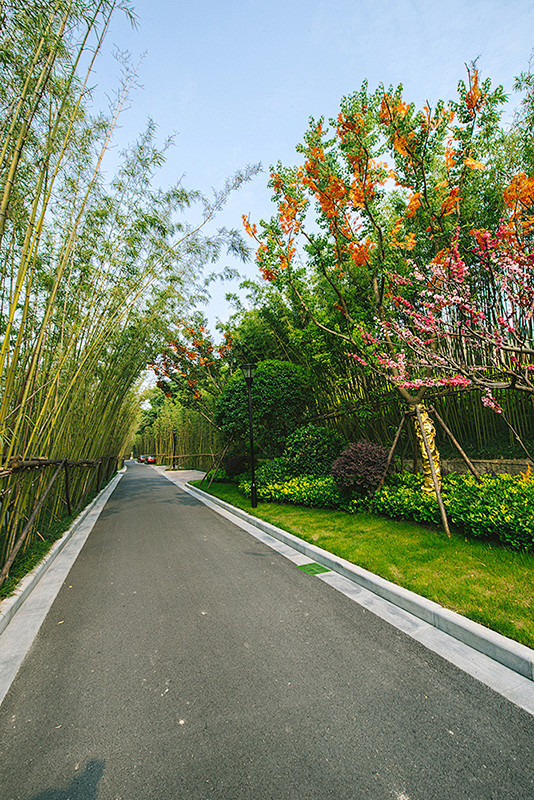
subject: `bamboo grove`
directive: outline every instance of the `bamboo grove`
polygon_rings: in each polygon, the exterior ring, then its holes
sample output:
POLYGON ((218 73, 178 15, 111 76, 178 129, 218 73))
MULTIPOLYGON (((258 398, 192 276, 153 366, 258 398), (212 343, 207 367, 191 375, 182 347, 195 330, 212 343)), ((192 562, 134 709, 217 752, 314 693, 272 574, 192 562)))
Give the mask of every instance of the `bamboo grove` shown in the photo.
MULTIPOLYGON (((136 426, 137 388, 140 374, 166 339, 172 320, 206 291, 201 269, 226 250, 241 257, 247 253, 237 232, 213 227, 212 221, 230 193, 255 172, 255 167, 236 174, 209 199, 178 184, 164 190, 154 188, 156 172, 163 164, 172 141, 158 143, 156 127, 150 120, 136 142, 123 153, 111 179, 104 167, 114 130, 136 80, 135 70, 125 58, 121 64, 122 79, 107 113, 93 113, 91 94, 92 74, 113 15, 124 14, 135 22, 128 0, 61 0, 29 2, 15 1, 0 3, 0 56, 3 74, 0 90, 0 267, 2 274, 0 301, 0 440, 2 451, 0 529, 0 567, 4 564, 50 476, 50 469, 19 469, 27 461, 40 459, 98 462, 101 472, 128 447, 136 426)), ((39 536, 40 520, 57 518, 65 512, 64 487, 59 478, 29 536, 39 536)), ((71 491, 80 504, 102 478, 87 466, 73 470, 71 491)))

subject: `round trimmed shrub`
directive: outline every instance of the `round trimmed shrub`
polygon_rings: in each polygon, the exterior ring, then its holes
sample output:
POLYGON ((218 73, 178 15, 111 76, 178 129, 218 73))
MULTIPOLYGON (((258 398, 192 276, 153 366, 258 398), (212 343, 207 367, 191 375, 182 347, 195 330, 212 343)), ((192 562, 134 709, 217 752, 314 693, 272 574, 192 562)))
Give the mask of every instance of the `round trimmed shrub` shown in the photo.
POLYGON ((365 440, 361 440, 348 446, 334 462, 331 473, 340 489, 351 490, 364 494, 375 491, 385 470, 389 453, 388 449, 380 445, 365 440))
MULTIPOLYGON (((287 437, 300 423, 313 399, 312 389, 308 373, 301 366, 288 362, 268 360, 258 363, 256 374, 251 387, 254 439, 255 447, 266 457, 276 457, 282 454, 287 437)), ((244 378, 240 372, 236 372, 228 382, 215 402, 215 420, 225 440, 242 444, 243 448, 247 448, 249 433, 248 394, 244 378)))
POLYGON ((340 454, 343 446, 343 438, 339 433, 329 428, 313 424, 309 424, 298 429, 287 438, 283 456, 286 462, 288 471, 292 475, 326 475, 330 474, 333 463, 340 454))

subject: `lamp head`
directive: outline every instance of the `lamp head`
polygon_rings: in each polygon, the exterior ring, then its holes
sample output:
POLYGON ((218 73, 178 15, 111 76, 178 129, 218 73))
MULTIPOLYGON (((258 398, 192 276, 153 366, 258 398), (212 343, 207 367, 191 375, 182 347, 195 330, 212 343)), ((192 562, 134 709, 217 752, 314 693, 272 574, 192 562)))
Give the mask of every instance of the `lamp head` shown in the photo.
POLYGON ((256 364, 248 363, 241 365, 241 369, 243 373, 245 379, 248 385, 250 385, 255 376, 256 372, 256 364))

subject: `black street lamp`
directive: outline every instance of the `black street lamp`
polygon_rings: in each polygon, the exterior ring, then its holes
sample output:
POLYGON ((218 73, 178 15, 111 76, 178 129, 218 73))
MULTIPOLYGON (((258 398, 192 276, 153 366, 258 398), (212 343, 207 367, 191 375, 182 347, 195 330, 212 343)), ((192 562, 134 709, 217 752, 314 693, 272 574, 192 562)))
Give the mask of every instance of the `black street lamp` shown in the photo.
POLYGON ((255 480, 254 455, 253 433, 252 412, 251 387, 256 371, 256 364, 243 364, 241 367, 247 386, 248 392, 249 428, 250 436, 250 460, 252 484, 251 485, 251 504, 252 508, 257 508, 257 492, 255 480))
POLYGON ((173 443, 172 464, 172 469, 175 470, 175 466, 176 438, 176 430, 174 427, 172 430, 173 443))

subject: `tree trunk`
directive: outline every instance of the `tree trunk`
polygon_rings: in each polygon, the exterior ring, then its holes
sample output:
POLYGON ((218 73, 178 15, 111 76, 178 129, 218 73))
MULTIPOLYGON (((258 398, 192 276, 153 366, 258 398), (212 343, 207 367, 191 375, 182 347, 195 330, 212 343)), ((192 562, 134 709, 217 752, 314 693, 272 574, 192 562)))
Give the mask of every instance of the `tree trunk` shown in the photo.
MULTIPOLYGON (((427 441, 438 484, 441 489, 441 475, 440 456, 435 441, 436 433, 434 424, 428 413, 427 409, 421 404, 418 407, 420 412, 421 422, 427 441)), ((423 437, 420 424, 417 415, 414 419, 415 432, 419 446, 422 460, 423 472, 423 484, 422 491, 436 497, 436 492, 429 458, 423 437)))

